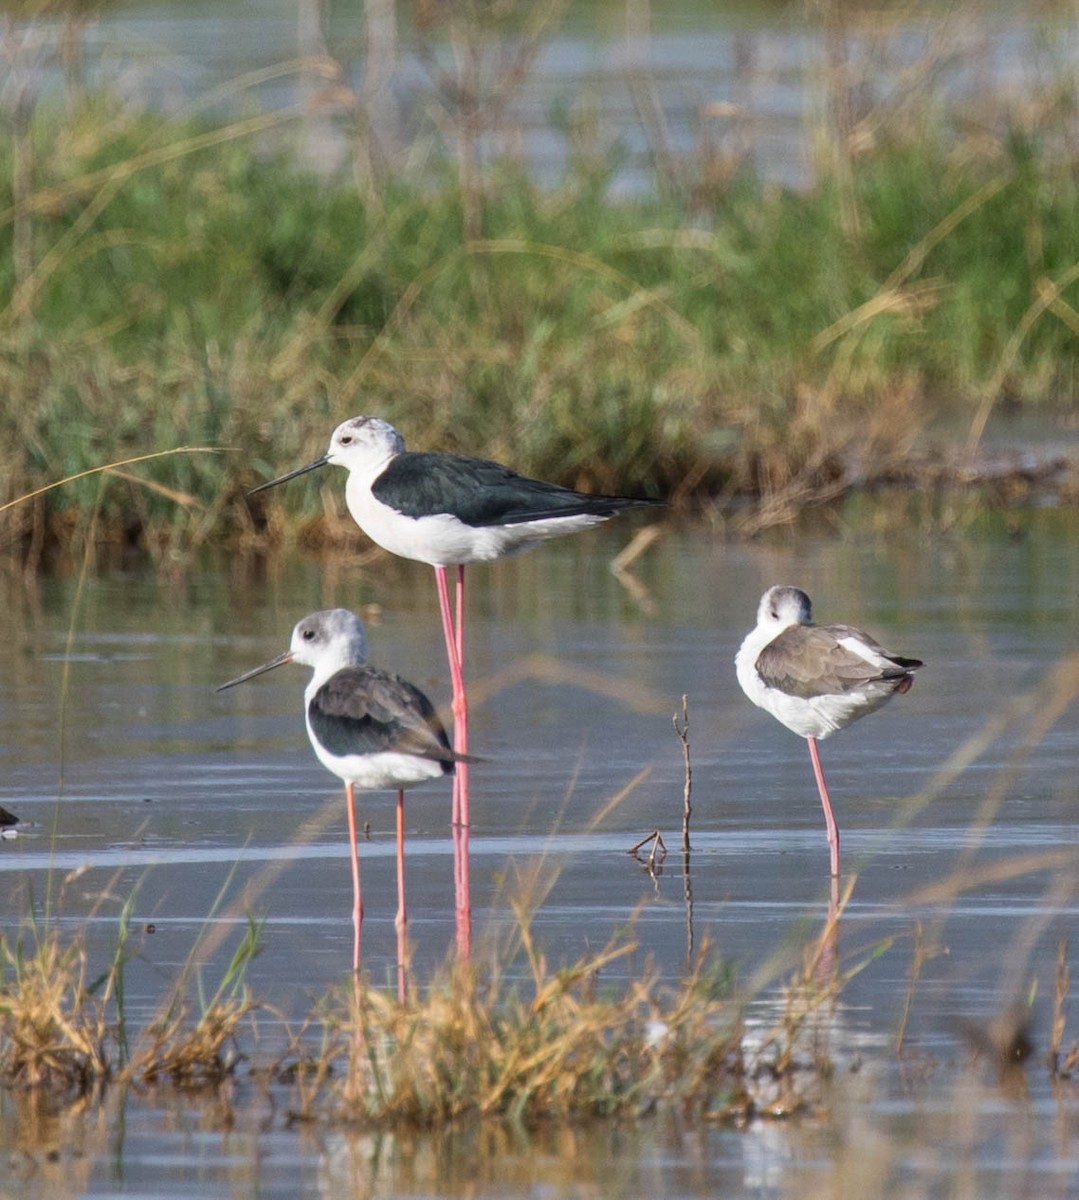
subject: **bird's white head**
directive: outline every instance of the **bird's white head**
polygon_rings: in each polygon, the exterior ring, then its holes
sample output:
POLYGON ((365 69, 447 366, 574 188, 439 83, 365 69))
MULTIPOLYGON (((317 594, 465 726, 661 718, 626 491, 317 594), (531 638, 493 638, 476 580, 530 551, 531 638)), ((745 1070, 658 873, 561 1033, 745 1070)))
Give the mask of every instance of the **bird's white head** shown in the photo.
POLYGON ((216 690, 220 692, 257 677, 284 664, 295 662, 312 667, 314 673, 307 692, 313 691, 343 667, 365 664, 367 655, 366 638, 363 622, 354 614, 346 609, 334 609, 313 613, 300 620, 293 629, 290 648, 273 659, 219 686, 216 690))
POLYGON ((757 618, 758 628, 773 630, 777 633, 792 625, 812 625, 812 608, 810 599, 806 593, 796 587, 787 585, 777 585, 768 589, 762 597, 758 609, 757 618))
POLYGON ((374 477, 383 470, 388 463, 405 449, 404 439, 397 429, 386 421, 378 417, 356 416, 341 423, 333 432, 324 461, 374 477))
POLYGON ((367 656, 366 634, 362 620, 349 610, 339 608, 317 612, 304 617, 294 627, 290 647, 291 660, 314 668, 316 676, 324 680, 341 668, 365 663, 367 656))

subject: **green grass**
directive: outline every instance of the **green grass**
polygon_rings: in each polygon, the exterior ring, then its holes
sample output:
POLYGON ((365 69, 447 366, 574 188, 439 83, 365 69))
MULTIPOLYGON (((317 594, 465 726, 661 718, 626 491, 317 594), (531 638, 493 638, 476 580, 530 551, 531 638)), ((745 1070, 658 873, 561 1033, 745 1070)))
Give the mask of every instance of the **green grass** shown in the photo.
MULTIPOLYGON (((823 170, 815 187, 800 191, 767 186, 742 169, 714 182, 706 161, 682 163, 684 178, 633 199, 611 201, 608 186, 614 161, 579 158, 559 187, 543 190, 509 163, 486 170, 477 237, 462 233, 477 200, 464 197, 453 161, 428 161, 423 176, 386 179, 374 196, 350 180, 319 180, 259 138, 286 117, 260 114, 217 125, 133 112, 103 90, 40 103, 23 127, 0 131, 0 505, 54 481, 120 458, 194 444, 236 448, 223 456, 177 456, 143 464, 104 490, 99 530, 163 556, 207 543, 264 544, 282 536, 287 522, 253 520, 238 497, 251 483, 312 457, 337 421, 361 411, 386 415, 417 448, 473 449, 567 484, 700 501, 722 494, 810 496, 843 485, 853 453, 891 473, 907 464, 913 439, 941 412, 975 425, 1000 400, 1053 412, 1072 409, 1078 357, 1079 180, 1072 151, 1060 136, 1075 108, 1066 88, 1035 115, 1002 113, 976 127, 929 92, 873 126, 873 137, 833 146, 848 172, 823 170)), ((70 531, 99 498, 91 477, 6 512, 5 539, 39 547, 70 531)), ((323 511, 317 489, 295 487, 265 502, 310 520, 323 511)))

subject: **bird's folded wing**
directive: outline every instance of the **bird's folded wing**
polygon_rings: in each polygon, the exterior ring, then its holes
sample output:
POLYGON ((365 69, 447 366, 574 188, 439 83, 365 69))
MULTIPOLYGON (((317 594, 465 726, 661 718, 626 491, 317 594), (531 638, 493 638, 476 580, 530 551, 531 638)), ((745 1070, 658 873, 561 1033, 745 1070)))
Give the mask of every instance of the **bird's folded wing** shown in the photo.
POLYGON ((376 499, 403 514, 414 518, 449 513, 472 527, 515 524, 545 518, 584 515, 609 516, 625 508, 654 501, 578 493, 560 485, 524 477, 498 463, 475 457, 435 452, 409 452, 396 456, 371 487, 376 499))
POLYGON ((805 699, 848 693, 877 680, 900 679, 908 672, 901 661, 894 661, 873 639, 851 627, 792 626, 781 633, 763 650, 757 660, 756 669, 765 684, 787 694, 805 699), (850 648, 851 644, 858 644, 862 653, 850 648))
POLYGON ((339 671, 312 697, 308 715, 316 735, 328 750, 338 755, 367 754, 389 751, 411 754, 438 761, 453 761, 454 756, 445 732, 430 701, 419 689, 397 676, 368 667, 348 667, 339 671))

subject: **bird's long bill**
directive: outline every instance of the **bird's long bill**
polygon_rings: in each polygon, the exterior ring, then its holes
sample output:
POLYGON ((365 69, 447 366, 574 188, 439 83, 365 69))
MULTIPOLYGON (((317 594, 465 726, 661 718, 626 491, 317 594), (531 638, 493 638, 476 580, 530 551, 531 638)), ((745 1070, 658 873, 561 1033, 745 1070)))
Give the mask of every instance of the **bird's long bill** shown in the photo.
POLYGON ((262 484, 252 489, 247 493, 249 496, 264 491, 295 478, 303 474, 317 469, 327 464, 329 460, 327 454, 284 475, 262 484))
POLYGON ((217 687, 215 692, 221 692, 287 663, 293 661, 293 652, 289 650, 266 663, 247 672, 217 687))

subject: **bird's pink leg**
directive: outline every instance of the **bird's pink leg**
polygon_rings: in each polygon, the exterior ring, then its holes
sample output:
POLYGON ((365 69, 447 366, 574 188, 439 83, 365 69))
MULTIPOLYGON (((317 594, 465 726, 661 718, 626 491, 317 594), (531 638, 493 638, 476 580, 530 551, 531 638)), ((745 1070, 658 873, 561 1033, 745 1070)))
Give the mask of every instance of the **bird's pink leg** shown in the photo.
POLYGON ((839 832, 834 816, 817 749, 816 737, 807 738, 812 763, 825 817, 831 864, 831 875, 836 878, 839 874, 839 832))
POLYGON ((459 957, 463 962, 470 958, 471 934, 470 868, 469 859, 469 830, 467 826, 459 825, 453 827, 455 875, 456 912, 456 934, 459 957))
MULTIPOLYGON (((451 821, 454 849, 455 906, 458 950, 463 959, 467 959, 470 952, 471 913, 469 868, 467 764, 455 764, 451 821)), ((452 617, 445 568, 437 565, 435 571, 444 633, 453 687, 454 747, 460 753, 467 753, 467 708, 459 648, 463 646, 463 567, 458 568, 457 593, 458 620, 456 626, 452 617)))
MULTIPOLYGON (((455 750, 463 755, 468 753, 468 716, 467 695, 464 680, 464 564, 457 566, 455 642, 460 683, 459 707, 454 709, 455 717, 455 750)), ((470 825, 469 802, 469 768, 467 763, 459 763, 455 771, 455 779, 459 796, 459 822, 466 828, 470 825)))
MULTIPOLYGON (((470 817, 469 794, 469 764, 460 762, 455 765, 455 782, 458 788, 459 802, 459 824, 456 830, 455 867, 456 890, 458 898, 456 918, 459 955, 464 962, 470 957, 471 920, 469 838, 470 817)), ((455 715, 455 749, 462 754, 468 753, 468 716, 467 695, 464 682, 464 613, 465 609, 464 564, 457 566, 455 639, 458 665, 461 676, 459 712, 455 715)))
MULTIPOLYGON (((462 753, 466 752, 461 745, 467 745, 467 709, 462 668, 458 647, 459 635, 451 610, 445 566, 435 566, 435 570, 441 616, 453 691, 452 709, 454 716, 454 748, 462 753)), ((451 819, 453 824, 467 823, 467 787, 462 795, 462 776, 455 771, 451 819)), ((458 604, 460 604, 463 585, 459 576, 458 604)), ((463 777, 467 786, 467 771, 463 777)))
POLYGON ((396 829, 397 835, 397 869, 398 909, 395 922, 397 934, 398 969, 398 1000, 403 1004, 406 998, 407 941, 406 935, 407 917, 405 894, 404 839, 404 790, 399 788, 397 795, 396 829))
POLYGON ((357 831, 355 809, 354 784, 347 781, 346 786, 347 814, 350 837, 351 866, 354 894, 353 916, 354 936, 353 970, 358 973, 360 962, 361 930, 363 914, 358 853, 357 831))
POLYGON ((830 889, 827 919, 823 931, 817 968, 814 974, 824 987, 835 983, 838 955, 839 919, 839 880, 837 875, 833 874, 830 879, 830 889))

